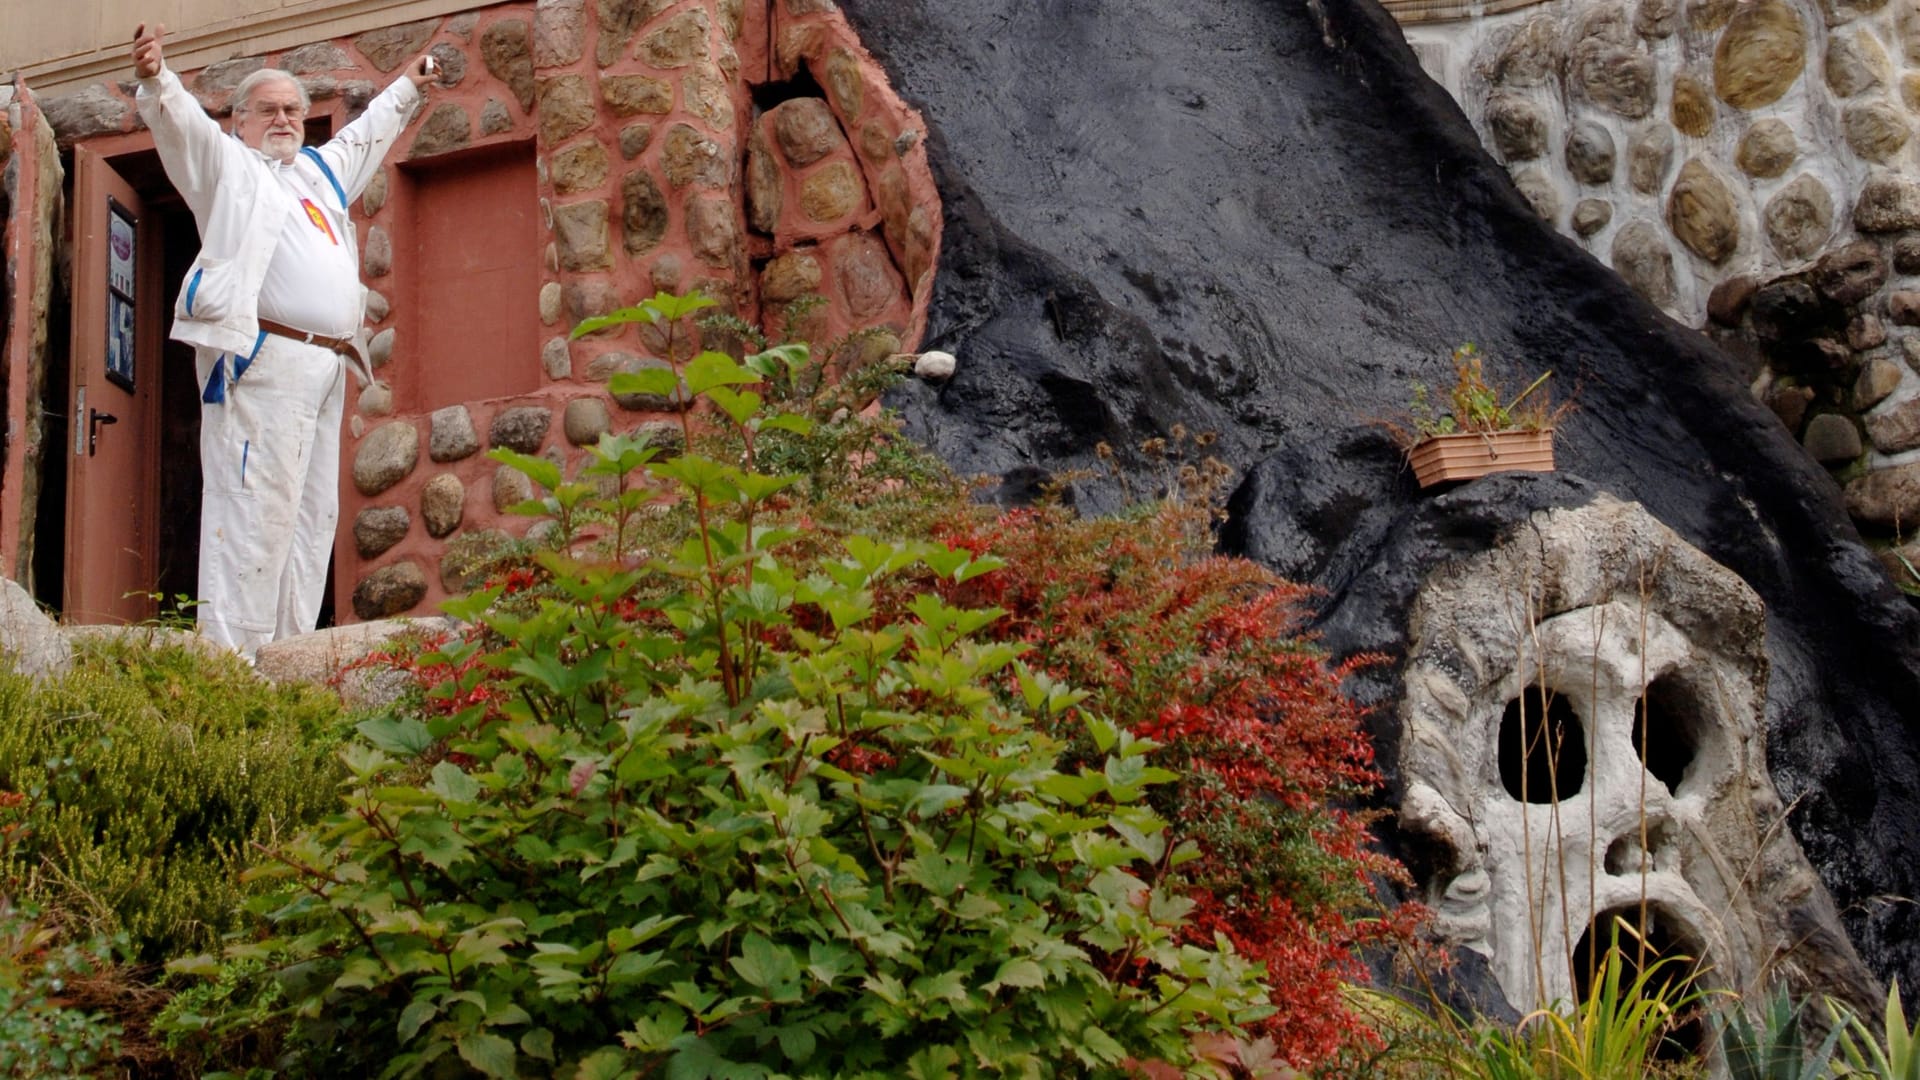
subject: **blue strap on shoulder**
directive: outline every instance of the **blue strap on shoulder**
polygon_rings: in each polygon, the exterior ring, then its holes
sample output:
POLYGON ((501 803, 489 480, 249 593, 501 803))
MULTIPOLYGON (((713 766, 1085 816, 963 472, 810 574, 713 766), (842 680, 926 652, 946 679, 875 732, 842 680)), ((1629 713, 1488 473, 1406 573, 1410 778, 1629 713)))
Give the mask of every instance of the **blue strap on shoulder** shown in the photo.
POLYGON ((331 169, 317 150, 312 147, 301 147, 301 153, 311 159, 317 166, 332 186, 344 210, 348 208, 348 199, 343 187, 331 169))

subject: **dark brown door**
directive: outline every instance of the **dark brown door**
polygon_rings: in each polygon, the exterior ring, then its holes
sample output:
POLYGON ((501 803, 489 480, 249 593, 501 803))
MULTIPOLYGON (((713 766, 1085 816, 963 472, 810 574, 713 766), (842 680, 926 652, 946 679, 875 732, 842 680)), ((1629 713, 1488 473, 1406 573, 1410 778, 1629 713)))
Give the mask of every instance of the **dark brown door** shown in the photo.
POLYGON ((64 612, 69 621, 83 623, 131 623, 150 617, 157 608, 158 416, 163 299, 160 295, 161 230, 130 184, 102 156, 78 145, 74 150, 74 243, 71 374, 68 484, 64 612))

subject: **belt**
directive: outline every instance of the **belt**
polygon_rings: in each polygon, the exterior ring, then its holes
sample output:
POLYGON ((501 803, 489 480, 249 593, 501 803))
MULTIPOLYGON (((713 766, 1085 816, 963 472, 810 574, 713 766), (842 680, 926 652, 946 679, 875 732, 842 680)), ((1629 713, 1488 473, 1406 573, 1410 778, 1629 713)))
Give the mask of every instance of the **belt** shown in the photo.
POLYGON ((301 330, 266 319, 262 318, 258 320, 259 327, 268 333, 285 338, 321 347, 343 356, 352 357, 356 355, 353 341, 349 338, 339 338, 326 336, 301 330))

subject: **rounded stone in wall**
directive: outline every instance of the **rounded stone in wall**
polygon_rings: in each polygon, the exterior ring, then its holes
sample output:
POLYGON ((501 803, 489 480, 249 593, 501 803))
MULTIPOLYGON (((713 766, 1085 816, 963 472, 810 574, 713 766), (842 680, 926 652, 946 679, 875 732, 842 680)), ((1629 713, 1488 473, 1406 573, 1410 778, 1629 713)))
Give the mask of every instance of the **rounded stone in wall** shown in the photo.
POLYGON ((366 245, 362 253, 362 272, 365 277, 374 278, 383 277, 392 270, 393 248, 390 236, 386 229, 378 225, 372 225, 368 231, 366 245))
POLYGON ((1635 10, 1633 25, 1636 33, 1650 40, 1661 40, 1671 36, 1679 26, 1680 0, 1641 0, 1635 10))
POLYGON ((623 159, 630 161, 642 154, 651 145, 653 134, 653 125, 645 122, 637 122, 621 127, 618 136, 619 149, 623 159))
POLYGON ((1670 116, 1674 127, 1684 134, 1694 137, 1703 137, 1710 132, 1714 118, 1714 103, 1705 86, 1691 76, 1679 75, 1674 79, 1670 107, 1670 116))
POLYGON ((733 157, 732 148, 684 123, 676 123, 667 130, 661 157, 662 169, 669 186, 676 189, 694 186, 719 188, 727 186, 732 180, 733 157))
POLYGON ((1842 124, 1848 146, 1859 156, 1868 161, 1885 163, 1895 156, 1911 137, 1911 130, 1903 111, 1890 104, 1876 101, 1848 105, 1842 113, 1842 124))
POLYGON ((1739 109, 1753 109, 1777 102, 1803 73, 1807 58, 1807 31, 1799 12, 1786 0, 1755 0, 1737 7, 1716 47, 1714 57, 1715 88, 1721 100, 1739 109))
POLYGON ((1888 279, 1888 266, 1877 243, 1867 240, 1857 240, 1823 254, 1811 272, 1811 281, 1819 292, 1837 305, 1848 307, 1857 304, 1878 292, 1888 279))
POLYGON ((557 194, 567 195, 589 191, 602 185, 607 178, 610 166, 610 158, 605 148, 597 141, 589 140, 560 150, 552 154, 549 169, 550 181, 557 194))
POLYGON ((1560 193, 1551 177, 1543 170, 1537 167, 1528 167, 1517 172, 1513 178, 1516 187, 1541 218, 1557 225, 1562 206, 1560 193))
POLYGON ((805 167, 846 146, 846 140, 827 102, 822 98, 803 97, 789 100, 768 111, 773 134, 782 152, 790 164, 797 167, 805 167))
POLYGON ((810 220, 822 223, 838 221, 860 208, 864 191, 858 175, 851 163, 836 160, 808 176, 801 186, 800 203, 802 210, 810 220))
POLYGON ((1542 108, 1526 98, 1511 94, 1498 94, 1488 103, 1486 119, 1493 146, 1505 161, 1513 162, 1533 160, 1545 154, 1548 134, 1548 118, 1542 108))
POLYGON ((364 213, 369 217, 375 215, 385 204, 389 190, 388 172, 384 168, 376 171, 364 190, 361 197, 364 213))
POLYGON ((1731 327, 1739 326, 1759 286, 1758 280, 1754 275, 1741 274, 1723 280, 1713 287, 1709 294, 1707 302, 1707 314, 1714 322, 1731 327))
POLYGON ((1736 149, 1736 160, 1742 171, 1755 178, 1771 178, 1783 175, 1797 157, 1797 140, 1791 128, 1781 119, 1767 118, 1756 122, 1744 133, 1736 149))
POLYGON ((1902 173, 1890 170, 1875 170, 1863 185, 1854 209, 1854 224, 1860 231, 1873 233, 1904 231, 1920 227, 1920 182, 1902 173))
POLYGON ((882 239, 871 233, 860 233, 846 238, 835 250, 835 275, 838 281, 840 295, 845 298, 849 315, 864 322, 879 316, 890 304, 905 297, 906 290, 882 239))
POLYGON ((464 515, 465 488, 459 478, 448 472, 430 478, 421 491, 421 509, 423 522, 429 535, 435 538, 443 538, 459 527, 464 515))
POLYGON ((1496 31, 1489 39, 1489 44, 1477 66, 1481 74, 1492 84, 1517 88, 1543 85, 1556 78, 1560 63, 1560 28, 1557 18, 1539 14, 1517 27, 1496 31))
POLYGON ((536 406, 518 406, 503 410, 491 423, 489 441, 491 446, 508 448, 521 453, 530 454, 537 452, 545 438, 551 423, 551 413, 547 408, 536 406))
POLYGON ((543 324, 550 325, 556 322, 560 316, 563 299, 563 287, 557 282, 547 282, 542 285, 538 299, 539 316, 543 324))
POLYGON ((1768 200, 1762 215, 1763 225, 1770 244, 1783 259, 1796 261, 1808 258, 1819 251, 1831 234, 1834 222, 1834 206, 1830 193, 1812 174, 1801 174, 1768 200))
MULTIPOLYGON (((605 382, 616 374, 652 369, 670 369, 670 365, 659 359, 639 357, 629 353, 613 352, 597 357, 588 363, 587 376, 589 380, 605 382)), ((624 410, 656 412, 672 411, 681 408, 686 400, 684 382, 681 382, 679 391, 673 396, 644 393, 611 393, 615 403, 624 410)))
POLYGON ((660 244, 669 228, 669 209, 665 196, 650 173, 643 168, 629 173, 622 181, 622 223, 623 247, 629 256, 644 254, 660 244))
POLYGON ((1727 25, 1733 14, 1738 0, 1688 0, 1685 9, 1685 20, 1689 30, 1697 34, 1711 33, 1727 25))
POLYGON ((1867 433, 1875 448, 1885 454, 1896 454, 1920 448, 1920 398, 1913 398, 1865 418, 1867 433))
POLYGON ((439 563, 440 583, 449 595, 467 594, 484 586, 500 555, 512 542, 512 537, 497 528, 466 531, 449 541, 439 563))
POLYGON ((639 424, 631 434, 645 446, 658 448, 660 460, 680 455, 685 450, 685 433, 678 422, 657 420, 639 424))
POLYGON ((705 197, 691 200, 687 209, 685 231, 694 255, 709 266, 723 268, 733 265, 738 237, 736 225, 739 214, 730 200, 719 197, 705 197))
POLYGON ((465 148, 472 142, 472 120, 465 108, 454 102, 436 106, 416 137, 408 153, 410 159, 434 156, 465 148))
POLYGON ((483 106, 478 120, 482 137, 500 134, 510 131, 513 126, 513 120, 505 105, 499 99, 489 99, 483 106))
POLYGON ((1765 403, 1775 414, 1790 433, 1798 433, 1815 393, 1811 388, 1803 386, 1785 386, 1776 384, 1766 397, 1765 403))
POLYGON ((396 334, 395 328, 390 327, 377 332, 368 342, 368 360, 372 367, 379 368, 391 361, 396 334))
POLYGON ((792 251, 781 255, 770 261, 762 272, 761 289, 763 298, 771 302, 786 303, 818 291, 823 279, 823 272, 819 260, 808 252, 792 251))
POLYGON ((1890 256, 1893 268, 1896 272, 1903 274, 1920 274, 1920 235, 1910 235, 1901 237, 1893 243, 1890 256))
POLYGON ((388 550, 404 538, 411 525, 411 516, 403 506, 365 507, 356 514, 352 530, 357 552, 362 559, 374 558, 388 550))
POLYGON ((392 487, 410 474, 417 464, 419 453, 419 433, 410 422, 392 421, 374 428, 358 446, 352 472, 356 489, 364 496, 374 496, 392 487))
POLYGON ((471 455, 479 449, 479 440, 470 414, 464 405, 455 405, 436 410, 430 417, 429 456, 434 462, 443 463, 459 460, 471 455))
POLYGON ((1695 157, 1683 166, 1668 199, 1667 218, 1676 238, 1691 251, 1714 264, 1722 263, 1738 249, 1740 238, 1740 223, 1738 207, 1730 187, 1704 160, 1695 157))
POLYGON ((1875 12, 1886 6, 1888 0, 1819 0, 1818 5, 1823 14, 1825 23, 1829 27, 1840 26, 1862 16, 1875 12))
POLYGON ((746 204, 749 227, 755 232, 770 235, 777 231, 784 200, 784 174, 774 157, 762 128, 756 124, 749 137, 745 172, 746 204))
POLYGON ((1830 89, 1838 96, 1851 97, 1877 88, 1891 81, 1892 71, 1891 62, 1885 50, 1873 34, 1863 29, 1836 32, 1830 36, 1825 57, 1825 78, 1830 89))
POLYGON ((588 446, 597 443, 601 436, 609 431, 611 426, 609 410, 605 400, 597 395, 577 397, 567 402, 563 416, 563 430, 568 441, 577 446, 588 446))
POLYGON ((1615 269, 1627 283, 1652 303, 1664 307, 1671 306, 1676 300, 1672 253, 1661 230, 1649 221, 1636 220, 1625 225, 1615 236, 1611 253, 1611 262, 1615 269))
POLYGON ((1596 185, 1607 183, 1612 179, 1616 164, 1616 146, 1612 135, 1605 126, 1590 119, 1575 124, 1569 134, 1565 148, 1565 157, 1569 172, 1577 182, 1596 185))
POLYGON ((1858 430, 1850 420, 1840 415, 1828 413, 1815 416, 1808 424, 1803 439, 1803 445, 1809 455, 1823 464, 1832 465, 1848 463, 1859 457, 1863 450, 1862 441, 1858 430))
POLYGON ((413 561, 403 561, 375 571, 357 583, 352 596, 352 605, 355 615, 363 621, 372 621, 400 615, 412 609, 424 599, 428 586, 424 571, 413 561))
POLYGON ((542 346, 541 359, 543 369, 548 379, 557 381, 572 378, 572 361, 568 339, 564 337, 555 337, 550 339, 542 346))
POLYGON ((491 492, 492 501, 496 511, 504 513, 514 506, 533 498, 532 481, 522 472, 509 466, 501 465, 495 469, 492 477, 491 492))
POLYGON ((1887 339, 1887 333, 1884 325, 1880 318, 1870 312, 1859 312, 1849 321, 1846 330, 1847 346, 1857 352, 1864 352, 1884 344, 1887 339))
POLYGON ((393 393, 390 385, 377 380, 361 390, 358 401, 358 411, 365 416, 377 418, 391 415, 394 409, 393 393))
POLYGON ((1610 222, 1613 214, 1613 206, 1603 199, 1582 199, 1574 208, 1571 218, 1571 225, 1576 234, 1582 237, 1589 237, 1605 229, 1610 222))
POLYGON ((1649 195, 1658 193, 1664 185, 1664 177, 1671 166, 1675 142, 1671 128, 1657 123, 1636 136, 1630 145, 1628 166, 1630 183, 1637 192, 1649 195))
POLYGON ((1568 55, 1568 81, 1583 99, 1619 115, 1637 120, 1650 114, 1657 100, 1656 63, 1632 32, 1624 9, 1602 8, 1586 16, 1576 29, 1574 44, 1568 55))
POLYGON ((1864 364, 1853 388, 1853 408, 1863 411, 1873 408, 1892 394, 1902 381, 1903 373, 1902 365, 1882 355, 1871 359, 1864 364))

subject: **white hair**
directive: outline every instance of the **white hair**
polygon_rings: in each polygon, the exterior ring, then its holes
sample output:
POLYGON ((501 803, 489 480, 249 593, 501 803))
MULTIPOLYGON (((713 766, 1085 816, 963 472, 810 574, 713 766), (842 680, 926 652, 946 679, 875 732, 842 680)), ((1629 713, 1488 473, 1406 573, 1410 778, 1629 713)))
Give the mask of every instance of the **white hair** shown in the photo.
POLYGON ((237 117, 247 112, 254 91, 265 83, 279 81, 291 86, 297 93, 303 113, 311 108, 311 100, 307 90, 292 74, 282 69, 268 67, 250 73, 237 85, 232 98, 232 112, 237 117))

